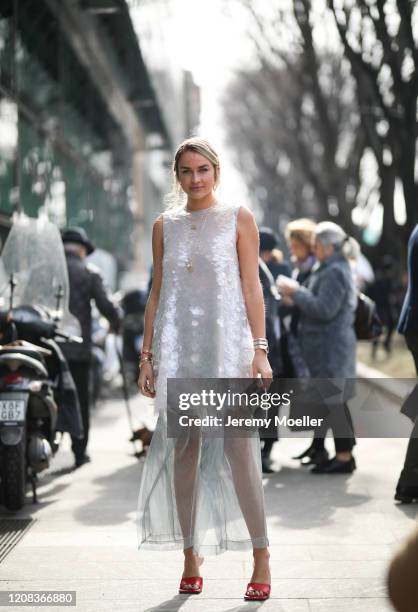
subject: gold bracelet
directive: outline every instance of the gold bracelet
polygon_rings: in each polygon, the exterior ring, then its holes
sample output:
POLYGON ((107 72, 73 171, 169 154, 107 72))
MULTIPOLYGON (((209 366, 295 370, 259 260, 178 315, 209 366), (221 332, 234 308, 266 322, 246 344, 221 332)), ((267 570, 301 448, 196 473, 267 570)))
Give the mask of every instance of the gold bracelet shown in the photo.
POLYGON ((153 360, 152 357, 145 357, 140 359, 139 363, 140 367, 143 363, 149 363, 153 364, 153 360))

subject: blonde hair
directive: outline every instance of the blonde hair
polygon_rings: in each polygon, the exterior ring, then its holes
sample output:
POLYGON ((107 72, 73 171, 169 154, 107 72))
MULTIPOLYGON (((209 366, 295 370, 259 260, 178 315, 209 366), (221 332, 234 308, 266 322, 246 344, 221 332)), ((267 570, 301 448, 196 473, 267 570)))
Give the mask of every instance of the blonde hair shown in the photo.
POLYGON ((326 221, 320 223, 316 226, 315 233, 317 239, 325 246, 333 246, 335 252, 340 253, 348 260, 356 260, 360 253, 360 247, 358 242, 352 237, 347 234, 343 228, 332 222, 326 221))
POLYGON ((220 173, 220 164, 218 155, 211 145, 206 139, 199 137, 192 137, 183 141, 178 147, 175 153, 172 168, 173 183, 171 192, 166 196, 165 200, 168 208, 179 206, 185 201, 186 197, 181 190, 179 175, 179 162, 183 153, 190 151, 198 153, 206 158, 212 165, 214 169, 215 179, 214 189, 216 189, 219 183, 220 173))
POLYGON ((285 234, 286 240, 294 239, 300 242, 304 245, 309 248, 312 253, 315 234, 316 224, 315 222, 308 218, 301 218, 295 220, 288 223, 285 229, 285 234))

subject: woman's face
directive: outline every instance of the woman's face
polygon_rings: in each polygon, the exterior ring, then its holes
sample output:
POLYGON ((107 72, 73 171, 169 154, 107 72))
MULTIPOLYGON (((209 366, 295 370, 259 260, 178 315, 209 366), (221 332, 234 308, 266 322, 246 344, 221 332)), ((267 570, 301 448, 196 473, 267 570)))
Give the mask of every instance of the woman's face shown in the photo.
POLYGON ((310 250, 308 246, 303 242, 297 238, 289 237, 288 242, 289 249, 292 256, 295 260, 302 262, 306 260, 310 254, 310 250))
POLYGON ((318 238, 315 239, 314 248, 314 252, 316 259, 322 262, 322 261, 327 260, 326 259, 334 254, 334 249, 332 245, 324 246, 322 243, 318 238))
POLYGON ((180 157, 178 163, 178 176, 181 187, 190 199, 197 200, 204 198, 211 194, 215 186, 215 169, 213 165, 205 156, 193 151, 186 151, 180 157))

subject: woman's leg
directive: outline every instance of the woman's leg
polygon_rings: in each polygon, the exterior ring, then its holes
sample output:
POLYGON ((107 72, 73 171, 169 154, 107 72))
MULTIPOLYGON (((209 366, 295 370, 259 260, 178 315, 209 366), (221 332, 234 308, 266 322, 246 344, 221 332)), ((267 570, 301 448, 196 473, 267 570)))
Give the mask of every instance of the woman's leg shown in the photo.
POLYGON ((200 433, 196 430, 190 429, 187 436, 178 438, 176 442, 174 454, 174 484, 178 516, 184 540, 184 553, 185 559, 183 577, 200 576, 199 567, 202 561, 195 553, 193 548, 194 542, 194 533, 195 517, 198 482, 198 471, 200 448, 201 442, 200 433))
POLYGON ((328 419, 328 423, 333 432, 336 454, 334 458, 322 464, 315 466, 310 472, 316 474, 341 473, 352 473, 356 468, 355 460, 352 455, 352 449, 356 442, 354 436, 353 429, 353 425, 350 412, 346 403, 343 404, 330 406, 330 413, 328 419))
POLYGON ((230 466, 235 489, 243 516, 253 543, 254 569, 250 582, 270 583, 269 557, 264 501, 264 497, 259 460, 254 438, 226 437, 224 441, 224 451, 230 466))
POLYGON ((324 434, 315 432, 311 447, 318 451, 322 451, 325 449, 325 445, 324 434))
POLYGON ((255 440, 252 438, 241 438, 240 437, 225 437, 224 444, 224 452, 230 466, 234 485, 242 513, 252 540, 255 547, 265 547, 267 539, 262 478, 259 466, 259 458, 254 456, 255 440))
POLYGON ((314 429, 314 436, 310 445, 310 446, 301 453, 293 457, 293 459, 299 459, 304 465, 308 465, 314 463, 325 461, 327 457, 327 453, 325 449, 325 440, 327 431, 327 427, 323 427, 314 429))
POLYGON ((349 461, 352 456, 352 449, 356 443, 354 435, 354 428, 350 411, 347 403, 343 403, 342 409, 338 407, 338 421, 333 430, 336 454, 336 458, 342 461, 349 461))

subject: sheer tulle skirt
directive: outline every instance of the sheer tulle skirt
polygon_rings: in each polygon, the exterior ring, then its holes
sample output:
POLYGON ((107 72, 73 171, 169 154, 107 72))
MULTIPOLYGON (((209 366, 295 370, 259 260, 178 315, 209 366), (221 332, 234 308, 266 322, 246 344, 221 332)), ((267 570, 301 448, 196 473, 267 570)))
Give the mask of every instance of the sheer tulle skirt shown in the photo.
POLYGON ((165 414, 160 413, 142 473, 138 504, 138 536, 139 548, 164 550, 193 547, 196 553, 219 554, 225 551, 268 547, 261 471, 260 444, 258 436, 240 438, 231 436, 219 437, 206 436, 202 430, 192 428, 183 438, 167 438, 165 414))

